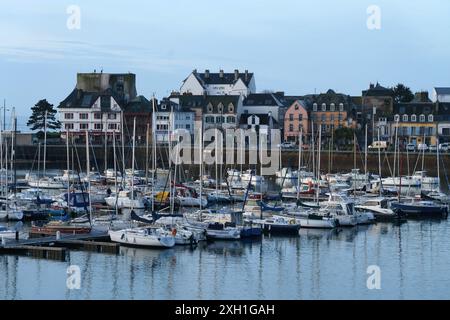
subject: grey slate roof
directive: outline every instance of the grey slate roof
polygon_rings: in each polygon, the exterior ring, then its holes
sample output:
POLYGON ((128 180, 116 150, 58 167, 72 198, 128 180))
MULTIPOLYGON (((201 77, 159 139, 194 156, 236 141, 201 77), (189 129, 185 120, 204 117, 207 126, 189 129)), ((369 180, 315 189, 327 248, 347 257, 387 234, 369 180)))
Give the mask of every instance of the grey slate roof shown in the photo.
POLYGON ((222 74, 218 73, 213 73, 209 72, 209 74, 207 77, 206 73, 201 73, 195 72, 194 74, 201 83, 206 85, 219 84, 223 84, 230 85, 234 84, 240 79, 244 82, 246 86, 248 86, 254 74, 252 73, 248 73, 246 78, 246 73, 239 73, 238 78, 237 80, 234 73, 223 73, 223 77, 219 76, 222 74))
POLYGON ((450 87, 435 87, 435 90, 438 95, 444 95, 442 94, 449 95, 450 95, 450 87))

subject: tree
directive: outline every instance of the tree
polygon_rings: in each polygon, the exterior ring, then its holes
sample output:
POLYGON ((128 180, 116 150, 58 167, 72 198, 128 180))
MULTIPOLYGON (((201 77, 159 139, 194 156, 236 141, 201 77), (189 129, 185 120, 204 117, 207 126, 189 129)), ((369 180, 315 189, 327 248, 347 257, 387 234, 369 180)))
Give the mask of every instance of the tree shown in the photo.
POLYGON ((394 93, 394 102, 397 103, 406 103, 411 101, 414 99, 414 95, 410 89, 410 88, 400 83, 393 88, 392 89, 394 93))
POLYGON ((61 123, 55 118, 57 111, 46 99, 39 101, 32 109, 32 114, 27 122, 27 126, 31 128, 31 130, 43 130, 46 125, 48 129, 52 130, 56 130, 61 128, 61 123), (47 123, 45 123, 45 115, 47 111, 47 123))
POLYGON ((353 143, 355 131, 354 130, 350 128, 342 127, 343 128, 339 128, 334 131, 334 144, 337 146, 347 146, 353 143))

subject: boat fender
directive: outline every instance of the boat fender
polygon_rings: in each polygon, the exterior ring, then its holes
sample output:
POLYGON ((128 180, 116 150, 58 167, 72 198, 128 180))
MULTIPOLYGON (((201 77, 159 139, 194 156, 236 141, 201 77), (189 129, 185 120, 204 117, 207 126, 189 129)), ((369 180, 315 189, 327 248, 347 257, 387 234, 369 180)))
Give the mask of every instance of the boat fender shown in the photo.
POLYGON ((172 231, 172 236, 176 236, 177 232, 177 230, 175 227, 172 231))
POLYGON ((125 236, 124 232, 121 237, 122 241, 123 240, 125 236))
POLYGON ((288 222, 292 225, 295 224, 295 220, 291 220, 288 222))

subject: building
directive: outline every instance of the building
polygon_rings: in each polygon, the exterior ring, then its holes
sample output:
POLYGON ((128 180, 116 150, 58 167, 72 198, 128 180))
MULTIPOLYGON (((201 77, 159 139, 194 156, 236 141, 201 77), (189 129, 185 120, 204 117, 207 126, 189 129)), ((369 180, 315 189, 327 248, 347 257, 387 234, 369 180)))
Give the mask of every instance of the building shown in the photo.
POLYGON ((395 105, 393 114, 391 121, 392 143, 395 143, 395 135, 397 135, 401 146, 404 146, 409 143, 419 144, 424 143, 434 145, 437 141, 437 132, 436 105, 428 98, 428 92, 417 92, 413 101, 406 103, 400 103, 395 105))
POLYGON ((432 92, 431 100, 434 102, 449 103, 450 103, 450 87, 435 87, 432 92))
MULTIPOLYGON (((131 141, 133 133, 134 120, 136 119, 136 144, 146 144, 147 128, 149 131, 149 140, 152 136, 152 116, 153 110, 152 101, 150 101, 143 96, 137 96, 136 98, 130 101, 125 105, 123 109, 124 127, 124 134, 126 138, 126 141, 131 141)), ((158 102, 155 98, 154 104, 156 110, 158 102)))
POLYGON ((247 69, 244 73, 240 73, 239 70, 235 70, 234 73, 226 73, 222 70, 218 73, 212 73, 206 69, 204 73, 200 73, 195 70, 183 81, 180 91, 181 94, 204 95, 240 95, 247 96, 252 93, 256 92, 255 78, 253 73, 249 73, 247 69))
POLYGON ((287 108, 285 104, 284 97, 284 93, 279 92, 277 93, 257 93, 251 94, 244 99, 242 107, 242 111, 239 111, 241 118, 245 116, 244 122, 248 119, 248 115, 265 115, 264 117, 260 117, 261 125, 269 126, 268 121, 273 118, 278 125, 277 126, 281 129, 283 129, 284 123, 284 114, 287 108))
MULTIPOLYGON (((181 134, 189 133, 193 139, 194 131, 195 112, 189 109, 183 107, 179 104, 167 98, 163 98, 157 108, 155 119, 155 123, 156 127, 153 131, 156 136, 156 142, 160 144, 165 144, 169 142, 169 133, 175 131, 181 134)), ((170 141, 174 141, 173 135, 170 141)))
POLYGON ((127 104, 137 97, 135 82, 135 75, 130 73, 126 74, 117 74, 97 73, 81 73, 77 74, 77 83, 75 88, 58 106, 60 118, 62 125, 62 137, 66 138, 68 130, 73 138, 77 141, 84 140, 86 130, 89 132, 93 142, 101 142, 105 134, 111 140, 113 132, 120 133, 122 112, 127 104))
POLYGON ((448 103, 436 102, 435 116, 435 120, 437 123, 437 134, 439 139, 439 143, 450 142, 450 103, 448 103))
POLYGON ((231 128, 238 128, 239 118, 240 114, 238 113, 242 106, 242 96, 231 96, 206 96, 205 98, 203 110, 203 126, 204 130, 212 128, 217 128, 225 130, 231 128))
MULTIPOLYGON (((343 128, 357 129, 356 113, 357 107, 351 97, 345 94, 337 93, 330 89, 325 93, 304 96, 304 102, 309 110, 309 129, 314 125, 314 132, 317 133, 320 124, 322 127, 322 141, 325 142, 329 140, 336 129, 343 128)), ((309 130, 309 134, 311 135, 311 130, 309 130)))
POLYGON ((298 143, 300 134, 301 131, 305 137, 307 137, 309 128, 308 124, 309 120, 308 113, 304 102, 300 100, 295 100, 292 104, 287 110, 284 116, 284 141, 289 141, 298 143))
POLYGON ((357 113, 357 121, 363 126, 367 124, 368 128, 368 134, 372 141, 378 140, 378 127, 380 130, 380 140, 387 141, 391 138, 390 127, 388 124, 388 119, 393 114, 394 100, 394 93, 392 89, 381 86, 378 82, 376 85, 371 84, 367 90, 362 91, 361 102, 361 109, 357 113))
POLYGON ((270 140, 270 130, 279 128, 278 121, 272 115, 270 111, 266 114, 242 114, 240 118, 240 128, 243 129, 250 130, 258 134, 263 135, 269 135, 269 142, 270 140))

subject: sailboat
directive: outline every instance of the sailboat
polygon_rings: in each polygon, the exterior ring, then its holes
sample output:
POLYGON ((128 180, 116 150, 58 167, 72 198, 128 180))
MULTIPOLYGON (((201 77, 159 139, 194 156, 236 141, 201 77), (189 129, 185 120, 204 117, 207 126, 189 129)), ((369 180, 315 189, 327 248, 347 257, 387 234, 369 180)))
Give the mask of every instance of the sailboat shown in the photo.
POLYGON ((174 247, 176 243, 175 240, 174 234, 173 234, 162 228, 157 228, 145 227, 143 228, 133 228, 114 231, 110 229, 108 233, 111 239, 111 241, 119 243, 124 245, 128 245, 142 247, 169 248, 174 247))

